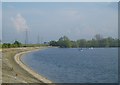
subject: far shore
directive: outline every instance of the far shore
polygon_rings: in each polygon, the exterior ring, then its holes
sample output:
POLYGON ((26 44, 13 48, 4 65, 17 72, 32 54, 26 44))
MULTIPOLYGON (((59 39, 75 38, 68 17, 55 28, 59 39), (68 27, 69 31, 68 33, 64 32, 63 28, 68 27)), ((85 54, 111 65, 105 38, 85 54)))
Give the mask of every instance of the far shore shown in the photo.
POLYGON ((43 77, 39 75, 29 68, 23 63, 21 62, 20 58, 22 55, 22 54, 37 50, 40 50, 44 48, 48 48, 46 47, 36 47, 38 48, 34 47, 27 47, 25 48, 10 48, 2 49, 2 55, 3 53, 2 60, 2 83, 52 83, 52 82, 43 77))

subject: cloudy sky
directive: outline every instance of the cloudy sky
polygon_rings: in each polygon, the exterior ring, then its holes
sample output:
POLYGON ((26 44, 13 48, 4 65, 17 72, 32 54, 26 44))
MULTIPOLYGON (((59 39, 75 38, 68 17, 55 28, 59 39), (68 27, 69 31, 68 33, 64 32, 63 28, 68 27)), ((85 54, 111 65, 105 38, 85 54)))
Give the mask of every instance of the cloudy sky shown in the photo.
POLYGON ((100 34, 104 37, 106 37, 110 36, 116 38, 117 38, 118 34, 118 6, 117 2, 65 2, 62 3, 58 2, 15 2, 17 3, 13 2, 4 2, 2 5, 2 19, 3 37, 2 37, 4 42, 13 42, 14 40, 18 40, 22 42, 26 41, 25 40, 25 31, 27 28, 29 37, 29 43, 37 43, 37 38, 38 34, 40 37, 40 41, 44 41, 57 40, 62 36, 65 35, 69 37, 70 39, 75 40, 85 38, 85 39, 89 39, 93 38, 95 34, 100 34))

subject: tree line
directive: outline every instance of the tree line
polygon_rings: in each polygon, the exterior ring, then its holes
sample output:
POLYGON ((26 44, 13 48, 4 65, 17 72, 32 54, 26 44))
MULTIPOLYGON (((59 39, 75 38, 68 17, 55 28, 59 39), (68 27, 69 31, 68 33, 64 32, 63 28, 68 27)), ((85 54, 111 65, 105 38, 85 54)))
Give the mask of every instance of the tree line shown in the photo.
POLYGON ((92 39, 91 40, 81 39, 74 41, 70 40, 67 36, 64 36, 58 39, 60 40, 56 41, 50 41, 49 44, 51 46, 58 46, 62 48, 72 48, 87 47, 119 47, 120 45, 120 40, 119 39, 115 39, 111 37, 103 38, 100 34, 96 34, 98 35, 94 35, 96 36, 92 39))
POLYGON ((2 44, 2 48, 8 48, 23 47, 32 47, 47 46, 56 46, 62 48, 78 48, 83 47, 81 48, 88 47, 119 47, 120 45, 120 40, 115 38, 110 37, 104 38, 99 34, 96 34, 98 35, 94 35, 96 36, 90 40, 82 39, 77 40, 75 41, 71 40, 66 36, 61 37, 56 41, 54 40, 47 43, 49 44, 22 44, 22 43, 18 41, 14 41, 14 43, 10 44, 12 43, 4 43, 2 44))
POLYGON ((13 48, 18 47, 22 47, 22 43, 18 42, 20 41, 15 41, 15 42, 11 44, 12 43, 4 43, 2 44, 2 48, 13 48))
POLYGON ((45 44, 24 44, 16 40, 16 41, 13 42, 15 43, 6 43, 0 44, 0 49, 1 47, 4 48, 11 48, 24 47, 36 47, 45 46, 49 46, 45 44))

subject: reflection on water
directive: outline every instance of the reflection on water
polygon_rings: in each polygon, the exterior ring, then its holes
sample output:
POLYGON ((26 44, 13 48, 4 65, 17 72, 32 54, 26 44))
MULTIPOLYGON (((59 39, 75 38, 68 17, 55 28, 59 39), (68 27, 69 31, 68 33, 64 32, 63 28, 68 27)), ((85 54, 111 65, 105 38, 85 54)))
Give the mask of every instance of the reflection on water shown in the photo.
POLYGON ((50 49, 34 52, 30 53, 25 55, 25 57, 22 57, 23 62, 26 63, 26 64, 37 72, 41 74, 54 82, 59 83, 116 83, 118 79, 118 64, 117 66, 118 60, 118 53, 117 48, 97 48, 91 49, 85 48, 81 49, 75 48, 48 48, 50 49))

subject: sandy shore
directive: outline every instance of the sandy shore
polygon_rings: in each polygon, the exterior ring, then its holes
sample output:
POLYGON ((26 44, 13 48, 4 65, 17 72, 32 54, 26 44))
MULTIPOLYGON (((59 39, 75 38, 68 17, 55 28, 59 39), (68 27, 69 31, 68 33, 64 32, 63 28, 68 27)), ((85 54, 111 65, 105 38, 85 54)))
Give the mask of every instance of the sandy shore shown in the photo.
MULTIPOLYGON (((21 58, 23 54, 31 52, 32 51, 24 51, 26 52, 22 52, 15 55, 14 58, 17 64, 18 64, 25 70, 35 77, 37 79, 45 83, 51 83, 53 82, 40 75, 35 72, 29 68, 23 63, 22 62, 20 58, 21 58)), ((39 51, 37 50, 39 49, 35 50, 33 51, 39 51)))
POLYGON ((52 82, 43 77, 39 75, 30 69, 24 64, 20 61, 20 57, 22 54, 30 52, 35 50, 42 49, 44 48, 36 48, 30 47, 32 48, 28 47, 30 48, 14 48, 6 49, 2 49, 2 83, 50 83, 52 82))

